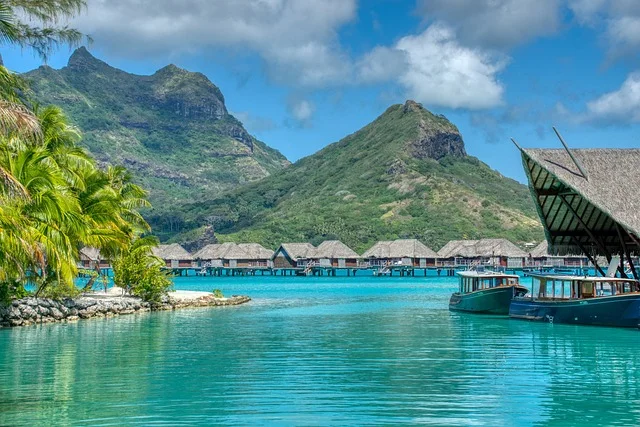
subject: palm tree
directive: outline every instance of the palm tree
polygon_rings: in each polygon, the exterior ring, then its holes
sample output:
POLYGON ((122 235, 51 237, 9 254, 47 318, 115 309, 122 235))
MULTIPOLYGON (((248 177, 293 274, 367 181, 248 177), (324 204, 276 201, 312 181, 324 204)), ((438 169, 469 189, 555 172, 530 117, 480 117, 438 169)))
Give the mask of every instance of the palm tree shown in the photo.
MULTIPOLYGON (((78 30, 58 24, 76 16, 86 7, 86 0, 0 0, 0 45, 15 45, 31 49, 46 61, 52 51, 62 45, 77 46, 86 38, 89 43, 91 38, 83 36, 78 30)), ((6 135, 12 133, 27 133, 37 138, 39 136, 38 121, 25 105, 22 98, 26 88, 24 81, 18 76, 11 72, 3 65, 0 56, 0 134, 6 135)))

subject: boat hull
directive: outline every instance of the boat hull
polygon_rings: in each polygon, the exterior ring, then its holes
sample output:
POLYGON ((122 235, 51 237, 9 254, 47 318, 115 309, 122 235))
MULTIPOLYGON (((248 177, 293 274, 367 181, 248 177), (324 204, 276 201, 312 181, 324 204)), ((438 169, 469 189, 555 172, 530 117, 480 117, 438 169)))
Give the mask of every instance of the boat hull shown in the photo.
POLYGON ((508 315, 510 304, 515 295, 527 293, 527 289, 518 285, 513 286, 503 286, 464 294, 456 293, 452 294, 449 304, 449 310, 455 311, 484 314, 495 314, 508 315))
POLYGON ((590 325, 619 327, 638 328, 640 321, 640 294, 635 294, 593 298, 580 300, 548 301, 533 300, 526 298, 517 298, 512 301, 510 306, 509 315, 512 318, 553 323, 590 325))

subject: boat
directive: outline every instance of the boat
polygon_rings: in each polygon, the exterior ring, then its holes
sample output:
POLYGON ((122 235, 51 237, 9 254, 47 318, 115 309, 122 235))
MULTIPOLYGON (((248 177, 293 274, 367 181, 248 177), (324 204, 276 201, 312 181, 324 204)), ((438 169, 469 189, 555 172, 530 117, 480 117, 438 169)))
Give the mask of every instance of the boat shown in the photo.
POLYGON ((636 328, 640 326, 640 281, 624 278, 581 276, 531 275, 533 281, 531 294, 514 298, 510 306, 509 314, 511 318, 554 323, 636 328))
POLYGON ((510 302, 515 296, 525 295, 529 290, 519 284, 520 276, 490 271, 472 271, 467 271, 457 272, 459 279, 459 291, 452 294, 449 304, 450 311, 457 311, 474 313, 497 314, 508 315, 510 302))

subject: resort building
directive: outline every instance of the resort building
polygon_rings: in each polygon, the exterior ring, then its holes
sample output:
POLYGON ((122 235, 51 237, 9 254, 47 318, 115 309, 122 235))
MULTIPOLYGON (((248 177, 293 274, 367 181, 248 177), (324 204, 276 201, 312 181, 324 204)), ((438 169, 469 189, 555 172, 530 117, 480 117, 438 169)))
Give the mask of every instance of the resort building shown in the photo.
POLYGON ((523 268, 528 254, 506 239, 499 238, 498 239, 462 240, 454 240, 447 243, 438 253, 440 260, 439 265, 444 266, 481 266, 515 268, 523 268))
POLYGON ((372 247, 363 253, 362 257, 367 265, 372 267, 401 266, 419 268, 435 267, 438 256, 437 253, 416 239, 399 239, 392 241, 379 241, 372 247))
POLYGON ((560 267, 578 267, 580 268, 587 267, 591 264, 586 256, 576 255, 568 255, 562 256, 550 254, 548 250, 548 244, 546 240, 541 242, 536 247, 531 250, 525 263, 525 267, 541 268, 560 267))
POLYGON ((93 270, 97 268, 110 268, 110 265, 108 261, 102 258, 99 249, 91 247, 82 247, 79 252, 80 260, 79 267, 93 270))
POLYGON ((193 256, 180 245, 176 243, 172 244, 166 245, 160 245, 157 247, 152 249, 153 254, 157 257, 163 260, 168 268, 190 268, 195 267, 193 260, 193 256))
POLYGON ((308 255, 311 261, 316 265, 321 267, 346 268, 354 268, 358 267, 358 261, 360 257, 357 253, 340 241, 337 240, 323 241, 313 252, 312 255, 308 255))
POLYGON ((309 263, 312 261, 316 248, 309 243, 282 243, 272 256, 273 263, 273 267, 278 269, 307 268, 309 263))
POLYGON ((600 274, 604 275, 607 266, 597 262, 598 256, 603 256, 609 263, 617 254, 621 261, 618 271, 622 277, 630 274, 638 278, 632 254, 640 254, 640 200, 636 195, 638 187, 638 172, 640 168, 640 149, 587 149, 569 150, 565 145, 564 149, 520 149, 530 188, 546 235, 550 253, 558 255, 583 254, 593 263, 600 274))
POLYGON ((231 242, 220 244, 211 244, 206 246, 194 254, 194 259, 198 260, 200 267, 227 268, 270 268, 273 252, 256 243, 245 243, 239 244, 231 242))

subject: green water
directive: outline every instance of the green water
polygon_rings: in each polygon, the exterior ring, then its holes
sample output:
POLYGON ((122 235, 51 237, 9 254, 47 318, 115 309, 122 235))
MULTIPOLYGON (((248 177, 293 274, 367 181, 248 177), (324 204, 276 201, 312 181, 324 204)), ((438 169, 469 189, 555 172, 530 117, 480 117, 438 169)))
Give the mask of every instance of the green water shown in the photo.
POLYGON ((452 314, 447 311, 447 299, 457 284, 454 278, 313 278, 267 277, 263 278, 178 278, 176 288, 199 290, 223 289, 225 295, 248 294, 255 300, 245 306, 123 316, 115 319, 82 321, 75 324, 0 329, 0 425, 373 425, 541 426, 546 425, 640 425, 640 332, 633 330, 538 324, 492 317, 452 314))

